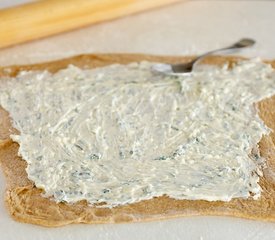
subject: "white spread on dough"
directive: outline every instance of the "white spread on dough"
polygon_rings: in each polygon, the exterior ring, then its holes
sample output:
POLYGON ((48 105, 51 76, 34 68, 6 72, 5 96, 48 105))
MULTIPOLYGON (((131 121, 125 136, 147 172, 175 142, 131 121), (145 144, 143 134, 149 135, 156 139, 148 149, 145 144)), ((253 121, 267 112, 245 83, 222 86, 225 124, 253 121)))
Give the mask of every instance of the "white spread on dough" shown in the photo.
POLYGON ((275 77, 272 67, 257 60, 240 62, 231 70, 226 68, 208 67, 194 72, 192 76, 184 77, 165 77, 151 72, 152 64, 147 62, 135 63, 128 65, 115 65, 89 70, 84 70, 71 66, 54 74, 47 72, 23 72, 15 78, 0 82, 0 104, 10 113, 15 127, 20 131, 21 135, 12 135, 12 139, 20 144, 19 154, 28 162, 27 172, 30 179, 34 181, 36 186, 45 189, 45 196, 53 196, 56 201, 65 201, 71 203, 86 199, 91 204, 106 202, 107 207, 136 202, 165 194, 176 199, 196 199, 229 201, 233 198, 260 197, 261 189, 258 183, 263 161, 258 152, 257 145, 263 134, 268 134, 269 130, 258 116, 254 103, 275 93, 275 77))

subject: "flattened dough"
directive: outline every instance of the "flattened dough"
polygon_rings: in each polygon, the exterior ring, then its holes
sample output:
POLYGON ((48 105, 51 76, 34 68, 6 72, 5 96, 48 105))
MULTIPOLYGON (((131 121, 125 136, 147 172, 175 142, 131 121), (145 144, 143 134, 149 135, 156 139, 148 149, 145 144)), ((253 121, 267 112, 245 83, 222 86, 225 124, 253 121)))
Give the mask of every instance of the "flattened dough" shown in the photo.
MULTIPOLYGON (((269 128, 274 130, 269 136, 264 136, 259 144, 261 155, 267 159, 267 168, 264 169, 260 182, 263 191, 259 200, 245 199, 235 199, 228 202, 217 201, 212 202, 197 200, 177 200, 164 196, 128 205, 112 208, 101 208, 89 207, 84 200, 75 204, 60 203, 58 204, 51 200, 41 196, 42 190, 35 187, 33 183, 28 178, 25 170, 26 166, 26 162, 18 156, 18 144, 12 141, 9 137, 11 132, 17 132, 11 126, 11 121, 8 114, 4 109, 0 107, 0 162, 7 180, 6 203, 7 207, 12 217, 18 221, 52 227, 60 226, 72 223, 111 223, 147 221, 185 216, 204 215, 218 215, 231 216, 270 221, 275 221, 275 96, 257 103, 260 111, 260 116, 269 128)), ((53 62, 24 66, 16 66, 0 68, 0 77, 7 76, 16 76, 19 71, 24 70, 47 70, 54 72, 67 67, 68 64, 73 64, 81 68, 92 68, 106 65, 114 63, 120 63, 125 64, 131 62, 145 60, 157 62, 164 62, 171 63, 188 61, 191 57, 166 57, 142 55, 118 54, 102 54, 98 55, 83 55, 53 62)), ((203 63, 220 65, 226 62, 232 64, 238 60, 238 57, 212 57, 206 59, 203 63)), ((275 60, 271 64, 275 69, 275 60)))

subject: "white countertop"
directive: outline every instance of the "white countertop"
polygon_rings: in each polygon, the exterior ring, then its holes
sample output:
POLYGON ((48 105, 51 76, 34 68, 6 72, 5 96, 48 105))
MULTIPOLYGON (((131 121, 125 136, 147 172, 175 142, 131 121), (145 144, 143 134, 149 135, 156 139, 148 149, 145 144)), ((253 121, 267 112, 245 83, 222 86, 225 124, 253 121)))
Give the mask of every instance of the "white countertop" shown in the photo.
MULTIPOLYGON (((180 3, 163 8, 96 25, 56 36, 0 50, 0 65, 26 64, 57 59, 84 53, 113 52, 144 53, 170 55, 189 55, 196 54, 230 44, 242 37, 251 37, 257 39, 257 45, 252 49, 245 50, 240 54, 250 57, 260 57, 264 59, 275 59, 275 49, 274 45, 275 35, 275 1, 238 1, 192 1, 180 3)), ((4 178, 1 171, 0 176, 0 233, 1 239, 66 239, 130 239, 196 239, 200 240, 215 239, 228 239, 262 240, 275 239, 275 223, 260 222, 226 217, 197 217, 179 218, 171 220, 137 224, 73 225, 60 228, 50 229, 16 222, 11 219, 4 206, 4 193, 5 185, 4 178)), ((0 8, 27 1, 29 0, 0 0, 0 8)))

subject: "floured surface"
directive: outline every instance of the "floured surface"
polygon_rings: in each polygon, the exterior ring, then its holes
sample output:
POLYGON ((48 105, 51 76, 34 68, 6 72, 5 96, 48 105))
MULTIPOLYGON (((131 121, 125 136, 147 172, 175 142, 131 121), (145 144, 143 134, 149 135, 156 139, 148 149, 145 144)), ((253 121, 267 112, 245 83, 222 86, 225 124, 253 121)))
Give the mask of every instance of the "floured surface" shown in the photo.
MULTIPOLYGON (((268 194, 274 194, 274 181, 272 178, 272 158, 274 161, 274 153, 269 151, 275 148, 270 137, 266 137, 261 144, 262 155, 266 157, 268 161, 268 168, 264 171, 265 177, 261 179, 261 185, 264 190, 260 201, 246 200, 235 200, 228 203, 216 202, 211 203, 204 201, 184 201, 174 200, 164 197, 112 209, 103 209, 88 208, 84 202, 70 206, 64 204, 60 204, 57 212, 56 204, 39 196, 39 191, 31 186, 25 189, 14 189, 9 192, 9 200, 11 209, 16 217, 27 222, 34 222, 46 225, 60 225, 72 222, 99 222, 122 221, 136 221, 170 217, 182 215, 213 214, 218 214, 242 216, 253 218, 257 218, 274 219, 274 205, 272 198, 268 194), (29 217, 28 214, 33 216, 34 212, 28 208, 27 214, 23 207, 31 206, 32 202, 40 206, 36 208, 35 216, 29 217), (50 213, 46 205, 50 203, 53 206, 50 213), (45 220, 44 217, 50 215, 51 221, 45 220), (25 205, 20 209, 21 204, 25 205)), ((102 56, 84 56, 52 64, 36 66, 36 68, 44 69, 46 65, 52 70, 57 70, 65 66, 69 62, 79 66, 84 66, 88 67, 95 64, 99 66, 105 63, 120 62, 124 63, 134 61, 144 60, 146 59, 156 61, 160 60, 176 61, 177 59, 142 56, 116 55, 112 56, 104 55, 102 56)), ((274 128, 272 119, 274 119, 274 112, 270 111, 274 105, 274 98, 265 101, 260 104, 260 109, 269 111, 261 111, 261 116, 265 122, 269 127, 274 128)), ((16 144, 11 144, 7 143, 2 149, 1 153, 6 156, 3 166, 8 167, 8 152, 12 158, 16 156, 17 152, 16 144)), ((215 63, 222 63, 224 59, 215 58, 209 61, 215 63)), ((17 160, 18 163, 24 164, 26 162, 17 160)), ((18 175, 22 177, 22 173, 18 171, 18 175)), ((4 131, 2 136, 8 135, 4 131)), ((19 183, 14 182, 14 187, 19 183)))

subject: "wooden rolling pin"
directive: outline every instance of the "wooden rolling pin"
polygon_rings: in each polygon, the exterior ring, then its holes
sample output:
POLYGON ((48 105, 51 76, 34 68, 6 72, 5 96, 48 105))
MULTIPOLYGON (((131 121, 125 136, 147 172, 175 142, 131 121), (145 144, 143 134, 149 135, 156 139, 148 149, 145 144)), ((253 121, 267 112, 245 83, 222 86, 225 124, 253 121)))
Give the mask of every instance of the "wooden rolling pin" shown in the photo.
POLYGON ((149 9, 173 3, 181 0, 42 0, 31 3, 15 7, 0 10, 0 48, 48 36, 88 25, 90 24, 112 19, 149 9))

